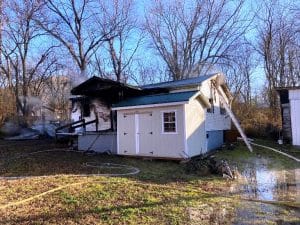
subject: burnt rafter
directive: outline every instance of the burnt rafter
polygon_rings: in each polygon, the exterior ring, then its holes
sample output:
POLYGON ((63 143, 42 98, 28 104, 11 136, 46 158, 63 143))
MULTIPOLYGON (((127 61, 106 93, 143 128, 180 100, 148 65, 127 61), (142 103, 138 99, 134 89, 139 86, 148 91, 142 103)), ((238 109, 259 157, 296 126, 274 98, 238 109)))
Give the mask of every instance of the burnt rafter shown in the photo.
POLYGON ((71 92, 72 95, 77 95, 89 97, 99 97, 105 101, 112 104, 130 97, 134 97, 139 96, 156 93, 166 92, 168 91, 162 88, 159 88, 148 90, 143 89, 139 87, 130 85, 112 80, 98 77, 94 76, 77 86, 72 89, 71 92))

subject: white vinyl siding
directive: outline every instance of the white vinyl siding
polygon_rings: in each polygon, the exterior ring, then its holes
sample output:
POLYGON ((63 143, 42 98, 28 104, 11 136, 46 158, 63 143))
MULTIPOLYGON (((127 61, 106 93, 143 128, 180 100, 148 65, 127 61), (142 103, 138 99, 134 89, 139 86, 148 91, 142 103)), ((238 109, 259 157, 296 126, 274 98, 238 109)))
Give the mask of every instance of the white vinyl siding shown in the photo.
MULTIPOLYGON (((231 118, 225 112, 225 115, 222 111, 223 106, 220 103, 220 97, 217 92, 212 92, 214 93, 213 98, 214 96, 214 113, 212 113, 206 112, 206 131, 225 130, 229 130, 231 127, 231 118)), ((211 89, 210 80, 206 80, 208 81, 203 82, 200 90, 207 98, 211 98, 211 89)))
POLYGON ((292 139, 293 145, 295 145, 300 146, 300 90, 289 90, 290 107, 291 113, 291 119, 292 135, 292 139))
POLYGON ((186 130, 187 150, 187 154, 191 157, 201 154, 205 153, 206 151, 206 142, 205 121, 205 114, 206 110, 201 104, 198 100, 191 100, 190 103, 185 105, 185 112, 186 130))
POLYGON ((184 127, 183 126, 184 122, 183 117, 183 105, 176 105, 174 106, 158 107, 130 110, 132 109, 124 110, 117 110, 117 116, 118 120, 117 125, 119 144, 119 154, 130 155, 175 158, 183 158, 185 155, 184 127), (162 133, 163 126, 162 119, 163 112, 176 112, 176 133, 170 133, 173 135, 166 135, 162 133), (132 116, 131 122, 124 120, 124 115, 132 116), (135 134, 124 136, 124 133, 130 133, 134 132, 135 134), (138 120, 132 119, 138 117, 138 120), (137 137, 139 141, 135 141, 137 137), (136 150, 138 146, 138 152, 136 150))

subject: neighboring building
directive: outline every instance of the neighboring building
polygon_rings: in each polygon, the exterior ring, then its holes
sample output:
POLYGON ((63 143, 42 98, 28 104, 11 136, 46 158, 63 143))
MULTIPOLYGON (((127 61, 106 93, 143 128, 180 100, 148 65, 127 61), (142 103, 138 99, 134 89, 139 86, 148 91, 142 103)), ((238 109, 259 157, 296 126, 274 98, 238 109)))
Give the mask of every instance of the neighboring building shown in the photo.
POLYGON ((122 155, 179 159, 192 157, 220 147, 223 143, 224 130, 230 129, 231 125, 230 117, 226 113, 215 85, 219 85, 227 104, 229 104, 231 96, 224 82, 224 74, 213 74, 184 80, 160 83, 136 87, 97 77, 93 77, 73 89, 71 93, 78 96, 72 98, 73 109, 71 117, 74 121, 82 119, 95 121, 95 123, 87 125, 84 133, 78 137, 78 144, 79 150, 92 150, 101 152, 109 150, 113 153, 122 155))
POLYGON ((279 94, 280 98, 281 108, 282 122, 283 136, 285 140, 291 141, 292 144, 296 146, 300 146, 300 87, 285 87, 281 88, 278 88, 277 90, 279 94))

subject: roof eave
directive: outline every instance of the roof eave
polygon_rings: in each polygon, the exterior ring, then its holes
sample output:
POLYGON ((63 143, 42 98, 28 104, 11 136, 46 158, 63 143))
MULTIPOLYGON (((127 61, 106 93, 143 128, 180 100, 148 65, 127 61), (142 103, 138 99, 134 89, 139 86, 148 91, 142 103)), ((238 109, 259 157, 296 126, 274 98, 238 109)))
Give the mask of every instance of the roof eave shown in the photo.
POLYGON ((275 90, 279 92, 285 90, 299 90, 300 88, 300 86, 296 86, 292 87, 276 87, 275 90))
POLYGON ((145 89, 160 88, 165 88, 169 89, 174 87, 178 87, 182 88, 182 87, 195 86, 200 85, 205 81, 212 78, 212 77, 220 75, 220 73, 212 73, 214 74, 210 74, 202 76, 190 78, 182 79, 184 80, 169 81, 165 82, 157 83, 141 86, 140 87, 145 90, 145 89), (179 81, 189 80, 199 78, 203 77, 202 78, 206 77, 204 79, 199 82, 191 84, 182 84, 174 85, 174 83, 178 82, 179 81), (167 85, 162 87, 163 86, 158 87, 157 85, 167 85), (153 85, 155 87, 150 87, 153 85), (173 83, 173 86, 172 84, 173 83))
MULTIPOLYGON (((131 85, 126 84, 116 81, 104 78, 101 78, 99 77, 94 76, 89 79, 83 82, 77 86, 71 89, 71 94, 74 95, 85 95, 84 91, 81 90, 85 88, 84 87, 89 85, 90 83, 95 82, 104 82, 109 83, 113 86, 129 90, 139 91, 143 91, 142 90, 140 87, 138 87, 131 85)), ((96 91, 95 89, 94 91, 96 91)))
POLYGON ((178 102, 173 102, 163 103, 151 104, 141 105, 129 106, 113 107, 112 106, 112 110, 116 111, 121 110, 123 110, 138 109, 145 108, 158 107, 165 106, 169 106, 182 105, 187 103, 190 101, 182 101, 178 102))
POLYGON ((211 104, 209 103, 209 99, 200 91, 198 92, 191 98, 190 99, 190 100, 197 99, 204 107, 209 108, 211 107, 211 104))

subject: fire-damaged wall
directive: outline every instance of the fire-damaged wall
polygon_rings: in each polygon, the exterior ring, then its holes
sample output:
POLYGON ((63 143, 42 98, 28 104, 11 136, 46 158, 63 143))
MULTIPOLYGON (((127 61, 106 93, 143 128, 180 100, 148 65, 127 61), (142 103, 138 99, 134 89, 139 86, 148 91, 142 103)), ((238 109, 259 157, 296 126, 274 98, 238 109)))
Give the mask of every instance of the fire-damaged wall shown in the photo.
MULTIPOLYGON (((98 120, 98 131, 108 130, 112 128, 111 113, 110 106, 108 106, 105 102, 95 98, 94 99, 88 98, 80 98, 82 99, 77 99, 73 100, 71 116, 72 121, 74 122, 83 119, 87 122, 92 121, 96 119, 98 120)), ((96 123, 94 123, 86 126, 86 131, 97 131, 96 123)), ((77 129, 78 132, 81 129, 77 129)))

